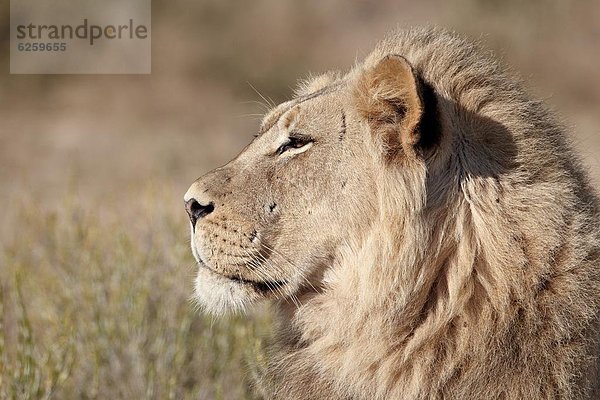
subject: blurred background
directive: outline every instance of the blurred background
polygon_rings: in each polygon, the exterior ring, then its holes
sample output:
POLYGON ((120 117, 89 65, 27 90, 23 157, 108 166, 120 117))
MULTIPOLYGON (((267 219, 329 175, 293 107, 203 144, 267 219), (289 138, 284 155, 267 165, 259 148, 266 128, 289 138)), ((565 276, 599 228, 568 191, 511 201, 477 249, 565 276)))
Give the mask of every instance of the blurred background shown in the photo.
POLYGON ((332 69, 346 69, 369 53, 374 44, 395 26, 441 25, 480 41, 526 80, 529 91, 559 111, 597 187, 600 177, 600 7, 598 0, 564 1, 560 0, 344 1, 294 1, 152 0, 152 74, 147 76, 9 75, 8 0, 0 8, 0 223, 0 399, 46 398, 69 399, 252 399, 247 377, 265 361, 260 344, 270 333, 267 305, 247 315, 218 320, 198 314, 190 302, 194 273, 182 196, 191 182, 207 171, 228 161, 251 139, 265 110, 261 95, 276 102, 288 99, 298 78, 332 69))

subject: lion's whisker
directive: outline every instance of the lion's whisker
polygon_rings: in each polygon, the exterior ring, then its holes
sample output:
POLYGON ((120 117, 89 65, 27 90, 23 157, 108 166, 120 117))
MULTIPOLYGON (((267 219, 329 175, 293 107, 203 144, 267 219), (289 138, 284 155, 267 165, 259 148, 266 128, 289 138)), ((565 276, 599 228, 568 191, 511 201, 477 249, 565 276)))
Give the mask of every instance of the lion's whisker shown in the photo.
MULTIPOLYGON (((278 272, 278 268, 272 263, 268 260, 259 252, 257 254, 258 258, 259 257, 265 262, 270 265, 274 270, 275 268, 275 272, 278 272)), ((277 281, 278 280, 271 276, 271 274, 266 270, 262 270, 258 268, 262 274, 266 275, 269 280, 277 281)), ((279 293, 287 302, 287 297, 279 287, 278 287, 276 288, 275 288, 277 293, 279 293)))
POLYGON ((312 289, 316 292, 319 292, 316 287, 312 284, 308 278, 301 273, 301 269, 299 268, 282 254, 282 253, 271 247, 261 242, 262 247, 263 246, 269 251, 279 256, 285 261, 292 267, 294 271, 298 271, 298 275, 302 280, 303 282, 307 283, 310 287, 312 289))
MULTIPOLYGON (((270 284, 270 281, 278 281, 273 277, 265 270, 260 269, 261 265, 256 262, 254 257, 247 252, 249 257, 251 257, 251 261, 253 261, 257 264, 255 269, 250 269, 252 273, 254 273, 259 279, 264 280, 265 284, 273 291, 279 294, 283 299, 287 301, 287 297, 279 287, 270 284)), ((257 256, 261 257, 264 261, 270 264, 268 260, 263 257, 260 253, 257 253, 257 256)), ((296 303, 293 303, 298 307, 300 306, 296 303)))

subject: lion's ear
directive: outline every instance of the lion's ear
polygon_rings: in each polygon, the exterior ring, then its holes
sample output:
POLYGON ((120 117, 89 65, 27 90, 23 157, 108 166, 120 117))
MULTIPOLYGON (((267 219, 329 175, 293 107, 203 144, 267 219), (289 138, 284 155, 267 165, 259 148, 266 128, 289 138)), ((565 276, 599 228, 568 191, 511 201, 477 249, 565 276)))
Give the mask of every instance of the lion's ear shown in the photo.
POLYGON ((397 55, 388 55, 372 66, 363 71, 358 78, 354 90, 355 103, 358 111, 369 123, 374 132, 381 134, 386 143, 386 147, 393 154, 397 154, 400 146, 406 154, 413 155, 417 154, 421 138, 419 126, 425 112, 424 91, 423 85, 410 64, 404 57, 397 55))

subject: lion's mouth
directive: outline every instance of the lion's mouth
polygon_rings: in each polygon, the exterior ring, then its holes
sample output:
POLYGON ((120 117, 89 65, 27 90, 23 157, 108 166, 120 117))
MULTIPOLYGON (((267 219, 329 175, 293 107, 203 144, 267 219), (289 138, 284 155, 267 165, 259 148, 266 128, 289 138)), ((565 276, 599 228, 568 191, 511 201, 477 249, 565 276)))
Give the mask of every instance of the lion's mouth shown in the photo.
POLYGON ((231 276, 219 273, 215 271, 211 268, 208 265, 203 259, 199 258, 199 265, 210 273, 215 275, 229 280, 235 283, 252 287, 254 289, 258 292, 264 293, 273 292, 278 290, 285 286, 288 282, 286 280, 264 281, 258 281, 245 279, 238 276, 231 276))
POLYGON ((288 283, 284 280, 276 281, 258 281, 248 280, 237 277, 232 277, 224 276, 233 281, 241 284, 248 285, 252 286, 256 291, 263 292, 270 292, 275 291, 286 285, 288 283))

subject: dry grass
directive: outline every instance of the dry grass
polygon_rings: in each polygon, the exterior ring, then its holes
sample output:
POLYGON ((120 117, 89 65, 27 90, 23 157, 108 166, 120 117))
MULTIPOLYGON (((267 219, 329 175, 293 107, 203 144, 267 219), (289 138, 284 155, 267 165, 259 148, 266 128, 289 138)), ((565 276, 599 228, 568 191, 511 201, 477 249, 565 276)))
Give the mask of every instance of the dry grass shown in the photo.
MULTIPOLYGON (((18 219, 23 228, 2 250, 1 306, 6 324, 0 331, 0 399, 39 399, 43 398, 76 399, 96 398, 111 399, 155 398, 160 399, 234 399, 251 397, 244 381, 246 360, 255 358, 259 343, 257 332, 264 332, 268 322, 264 317, 234 317, 220 322, 196 315, 189 301, 193 270, 186 239, 180 240, 187 228, 182 220, 166 214, 161 208, 143 210, 138 217, 150 223, 139 233, 116 220, 102 219, 73 199, 65 200, 57 212, 38 211, 35 202, 22 203, 18 219)), ((147 198, 161 199, 158 193, 146 193, 147 198)))
MULTIPOLYGON (((597 0, 567 2, 560 0, 505 1, 489 0, 343 2, 261 0, 246 4, 218 0, 153 0, 153 74, 149 76, 10 76, 6 58, 0 80, 0 352, 0 399, 166 399, 171 398, 230 399, 251 398, 246 382, 247 360, 261 360, 260 339, 269 333, 268 311, 260 310, 249 316, 216 321, 196 313, 189 301, 194 273, 182 197, 189 184, 204 172, 227 161, 252 137, 257 125, 255 118, 238 116, 260 112, 260 107, 244 101, 260 100, 247 83, 279 101, 288 96, 297 77, 334 68, 346 68, 366 54, 383 33, 399 24, 439 24, 481 39, 524 76, 537 93, 559 108, 573 129, 575 139, 596 179, 600 176, 600 79, 598 44, 600 4, 597 0)), ((0 10, 0 27, 8 25, 8 8, 0 10)), ((1 30, 0 42, 8 46, 1 30)))

